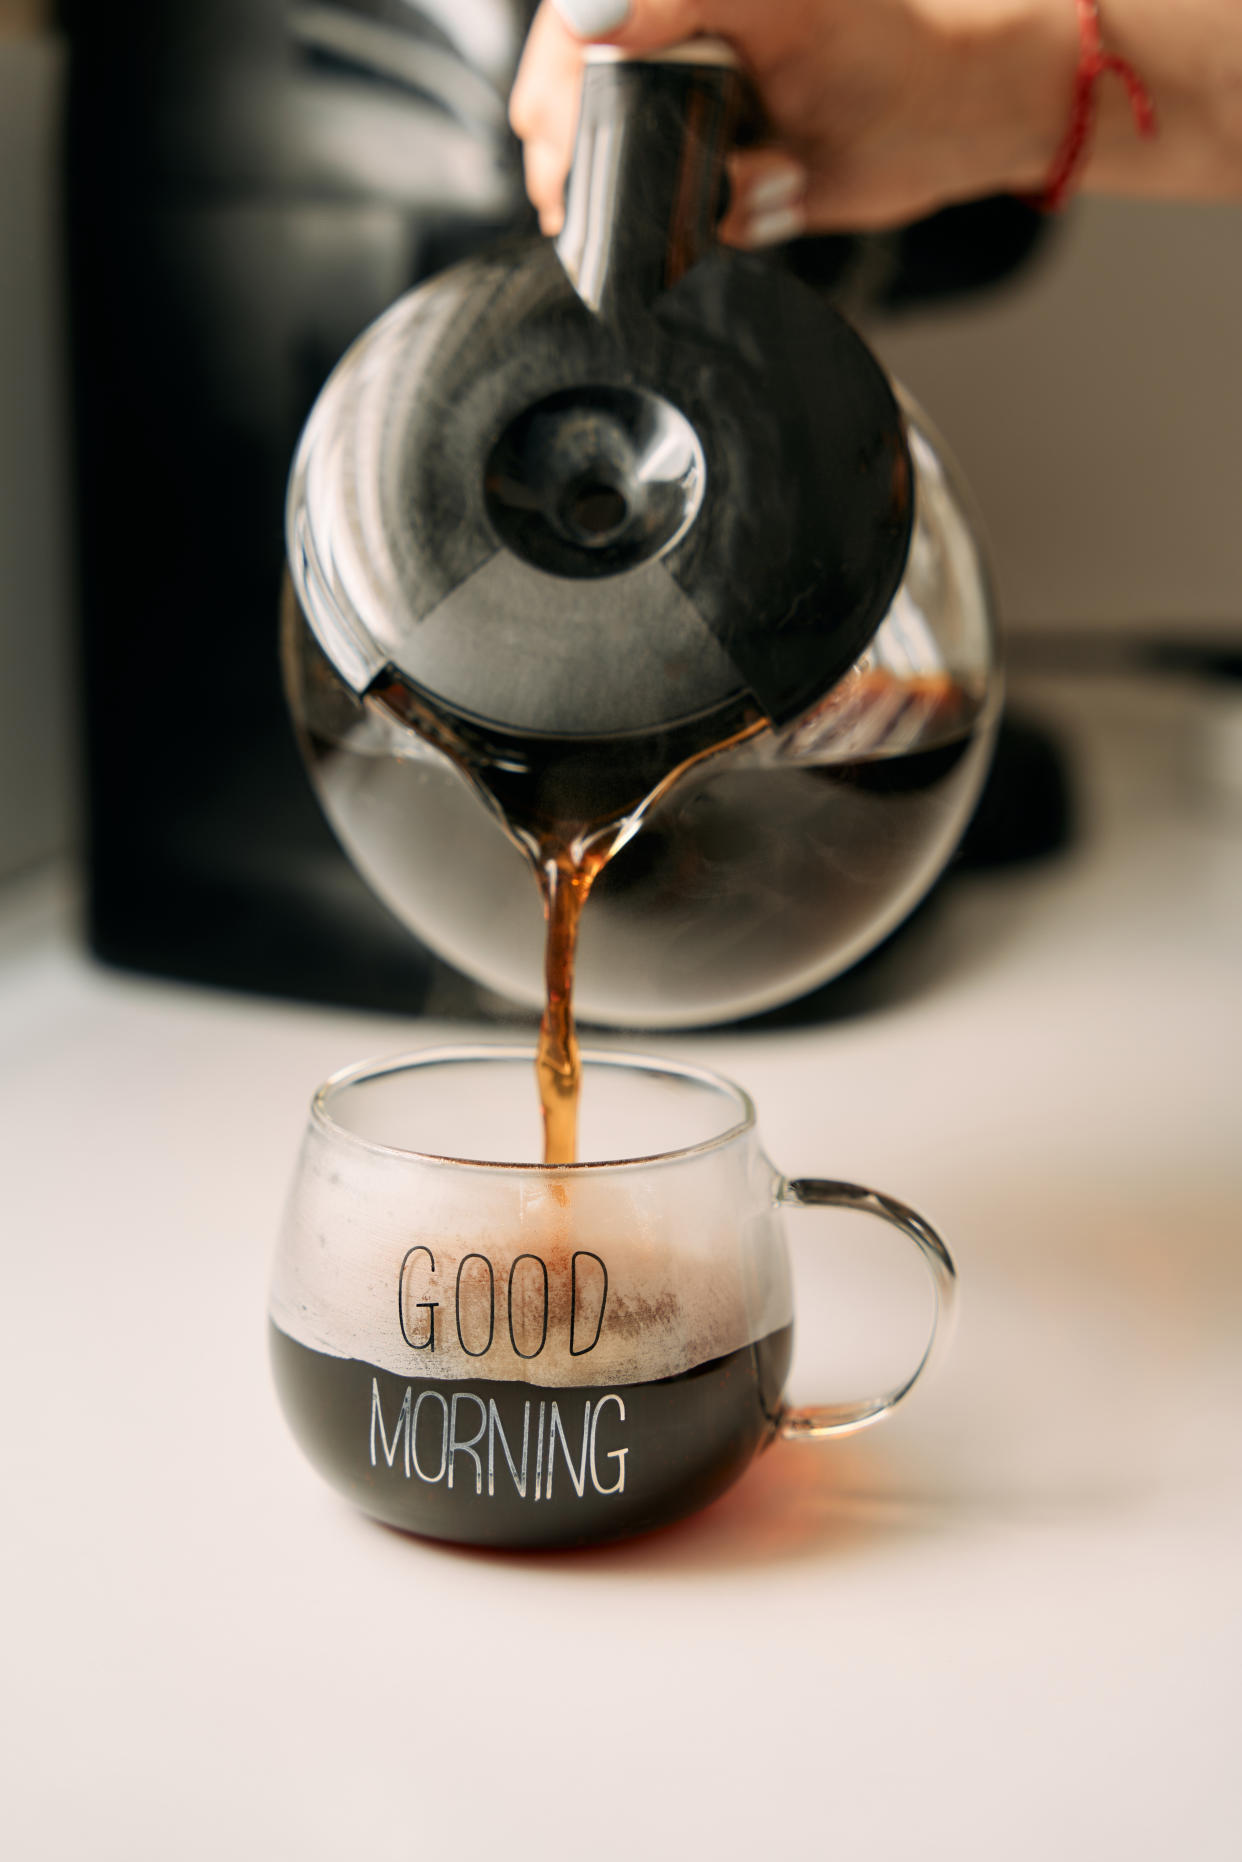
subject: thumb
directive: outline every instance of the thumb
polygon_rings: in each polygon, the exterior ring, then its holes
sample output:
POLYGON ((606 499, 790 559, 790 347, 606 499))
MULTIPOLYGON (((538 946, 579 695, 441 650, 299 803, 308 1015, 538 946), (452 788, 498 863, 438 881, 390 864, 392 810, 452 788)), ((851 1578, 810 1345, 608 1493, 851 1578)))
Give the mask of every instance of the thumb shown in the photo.
POLYGON ((659 49, 693 37, 705 29, 703 0, 551 0, 570 31, 580 39, 591 41, 606 39, 628 50, 639 52, 659 49))

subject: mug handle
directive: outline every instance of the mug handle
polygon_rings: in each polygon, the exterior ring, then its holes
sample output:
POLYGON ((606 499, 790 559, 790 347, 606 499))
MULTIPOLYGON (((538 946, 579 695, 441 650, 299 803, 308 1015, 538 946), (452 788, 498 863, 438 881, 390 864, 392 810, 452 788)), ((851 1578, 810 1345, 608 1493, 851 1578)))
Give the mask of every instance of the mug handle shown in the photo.
POLYGON ((880 1421, 903 1400, 926 1370, 947 1349, 954 1319, 957 1278, 955 1266, 943 1240, 920 1215, 893 1197, 853 1184, 815 1178, 803 1178, 780 1183, 776 1199, 781 1206, 800 1208, 845 1208, 873 1215, 895 1227, 916 1244, 931 1276, 935 1300, 932 1328, 922 1356, 909 1378, 882 1395, 861 1401, 784 1410, 778 1428, 782 1438, 801 1440, 848 1434, 880 1421))

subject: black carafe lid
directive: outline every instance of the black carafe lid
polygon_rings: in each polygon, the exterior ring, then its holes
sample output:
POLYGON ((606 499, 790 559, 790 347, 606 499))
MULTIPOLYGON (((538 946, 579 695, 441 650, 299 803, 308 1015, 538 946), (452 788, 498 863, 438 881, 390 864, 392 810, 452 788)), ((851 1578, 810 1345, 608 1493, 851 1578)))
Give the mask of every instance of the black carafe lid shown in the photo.
POLYGON ((912 516, 911 467, 898 408, 883 372, 856 334, 810 290, 767 262, 713 244, 739 76, 727 50, 704 40, 647 62, 602 55, 588 62, 563 232, 556 243, 530 242, 476 258, 403 299, 348 353, 323 392, 303 439, 290 498, 290 558, 304 609, 326 653, 355 691, 400 681, 437 712, 492 734, 582 738, 662 731, 746 704, 780 725, 831 689, 866 646, 888 609, 904 569, 912 516))

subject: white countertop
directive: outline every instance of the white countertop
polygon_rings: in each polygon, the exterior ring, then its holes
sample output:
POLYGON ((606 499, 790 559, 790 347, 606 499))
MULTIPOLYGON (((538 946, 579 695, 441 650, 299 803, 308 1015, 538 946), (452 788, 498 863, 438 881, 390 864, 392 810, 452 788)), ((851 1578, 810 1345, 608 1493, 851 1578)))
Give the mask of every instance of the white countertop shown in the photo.
MULTIPOLYGON (((8 1610, 0 1710, 0 1847, 17 1862, 524 1858, 801 1857, 1234 1861, 1239 1849, 1237 1757, 1242 1671, 1242 1181, 1237 1054, 1242 1051, 1242 810, 1192 775, 1211 711, 1188 687, 1094 681, 1033 697, 1075 729, 1085 818, 1080 843, 1056 862, 955 881, 908 944, 911 987, 871 1014, 797 1030, 653 1038, 649 1045, 735 1073, 755 1094, 769 1152, 783 1169, 871 1181, 924 1209, 949 1238, 962 1272, 962 1320, 947 1368, 884 1427, 838 1444, 779 1444, 700 1518, 627 1546, 539 1558, 460 1552, 374 1527, 321 1485, 287 1437, 268 1382, 264 1325, 267 1263, 311 1088, 341 1063, 462 1035, 462 1028, 265 1003, 108 973, 88 961, 47 888, 14 894, 0 928, 4 1296, 0 1312, 7 1511, 0 1552, 8 1610)), ((918 1330, 920 1281, 865 1223, 841 1217, 822 1246, 809 1216, 793 1225, 801 1285, 795 1397, 855 1394, 918 1330)))

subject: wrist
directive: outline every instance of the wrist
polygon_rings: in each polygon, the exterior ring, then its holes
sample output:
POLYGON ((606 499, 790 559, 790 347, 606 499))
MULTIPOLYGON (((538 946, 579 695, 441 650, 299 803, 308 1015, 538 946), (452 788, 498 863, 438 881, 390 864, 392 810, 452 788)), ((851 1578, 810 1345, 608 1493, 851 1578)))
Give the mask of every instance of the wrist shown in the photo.
POLYGON ((1141 76, 1154 104, 1159 135, 1144 140, 1134 135, 1123 89, 1114 83, 1101 87, 1100 110, 1085 182, 1093 190, 1171 198, 1236 198, 1242 195, 1242 40, 1238 28, 1238 0, 1195 0, 1195 5, 1169 5, 1168 0, 1100 0, 1105 47, 1127 61, 1141 76))
MULTIPOLYGON (((1108 63, 1096 78, 1087 112, 1088 134, 1075 170, 1076 185, 1091 191, 1173 198, 1242 197, 1242 40, 1238 32, 1238 0, 1196 0, 1193 6, 1170 6, 1167 0, 1098 0, 1098 49, 1108 63)), ((1049 79, 1059 88, 1059 114, 1051 123, 1042 163, 1032 172, 1028 150, 1025 176, 1015 174, 1008 184, 1014 191, 1039 195, 1047 191, 1081 101, 1080 83, 1087 46, 1081 31, 1076 0, 1035 0, 1028 23, 1032 48, 1030 106, 1023 120, 1034 127, 1049 107, 1049 79), (1038 46, 1044 47, 1044 65, 1037 68, 1038 46)))
MULTIPOLYGON (((1155 111, 1149 90, 1129 60, 1105 47, 1098 0, 1074 0, 1079 46, 1067 121, 1041 190, 1028 198, 1045 211, 1058 211, 1078 189, 1095 148, 1101 110, 1101 90, 1104 86, 1104 107, 1108 108, 1108 81, 1123 90, 1134 136, 1151 139, 1155 133, 1155 111)), ((1115 106, 1108 122, 1111 135, 1116 136, 1118 127, 1115 106)))
POLYGON ((1083 186, 1152 192, 1151 176, 1160 174, 1164 152, 1150 137, 1148 70, 1158 59, 1158 49, 1140 28, 1149 5, 1163 6, 1165 0, 1103 0, 1085 17, 1078 0, 949 0, 975 54, 976 111, 991 132, 994 188, 1055 207, 1083 186))
POLYGON ((1080 46, 1075 0, 930 0, 940 15, 946 78, 952 83, 958 102, 958 119, 949 126, 958 143, 965 168, 963 193, 987 191, 1033 196, 1041 192, 1065 132, 1072 104, 1080 46))

